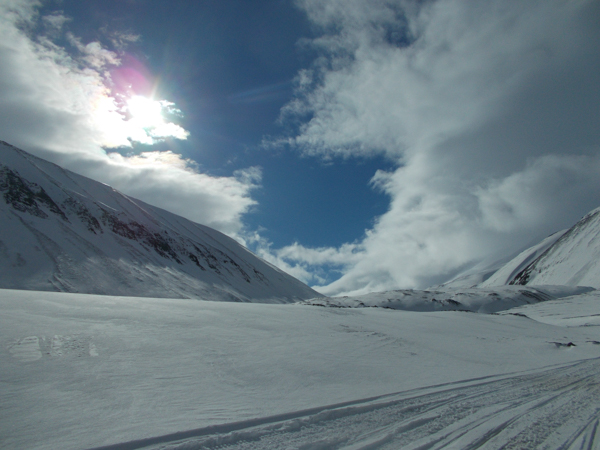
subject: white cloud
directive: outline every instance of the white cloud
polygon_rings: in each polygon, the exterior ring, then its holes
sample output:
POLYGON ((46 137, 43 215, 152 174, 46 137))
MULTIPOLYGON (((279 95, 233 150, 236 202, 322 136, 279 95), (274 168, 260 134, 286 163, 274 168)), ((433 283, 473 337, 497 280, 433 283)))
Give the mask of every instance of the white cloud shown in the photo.
POLYGON ((357 263, 362 255, 362 247, 357 244, 345 244, 338 249, 330 248, 307 248, 297 243, 278 249, 273 249, 271 243, 257 232, 244 234, 245 242, 253 248, 256 254, 272 264, 280 268, 300 280, 308 284, 324 284, 333 272, 340 272, 351 265, 357 263))
POLYGON ((67 38, 69 42, 83 54, 83 60, 90 66, 95 69, 101 69, 105 68, 109 65, 113 65, 118 66, 121 62, 116 52, 105 49, 99 42, 91 42, 87 44, 83 44, 80 39, 76 37, 71 33, 67 33, 67 38))
POLYGON ((42 20, 45 25, 50 28, 57 32, 61 31, 64 24, 71 20, 59 12, 56 12, 43 17, 42 16, 42 20))
POLYGON ((477 192, 483 223, 490 229, 509 232, 520 229, 523 225, 533 228, 539 227, 548 221, 553 221, 552 217, 556 212, 556 206, 560 205, 560 213, 572 218, 581 213, 580 202, 591 197, 592 201, 598 201, 597 193, 599 185, 600 163, 600 153, 593 156, 548 155, 535 159, 522 170, 499 180, 493 180, 484 188, 477 192))
POLYGON ((220 230, 236 237, 241 228, 241 215, 249 210, 256 203, 249 194, 260 182, 261 176, 259 168, 249 168, 241 175, 233 177, 215 177, 199 172, 195 163, 171 152, 162 152, 154 151, 126 157, 116 153, 109 153, 109 164, 90 169, 109 184, 130 195, 174 212, 195 221, 220 230))
MULTIPOLYGON (((600 67, 600 27, 600 3, 593 1, 540 0, 527 2, 438 0, 433 2, 340 0, 303 0, 297 2, 324 34, 313 42, 321 54, 310 69, 299 73, 297 97, 282 110, 282 121, 302 120, 299 132, 286 140, 304 153, 329 159, 384 154, 400 166, 392 173, 376 173, 372 183, 391 197, 390 209, 377 222, 344 265, 342 278, 319 289, 326 294, 424 286, 439 282, 474 261, 500 251, 509 251, 575 222, 584 213, 600 204, 600 88, 596 78, 600 67)), ((335 264, 346 252, 344 248, 314 250, 324 258, 320 260, 307 250, 294 246, 275 253, 289 264, 299 264, 308 273, 324 264, 335 264)))
MULTIPOLYGON (((253 168, 232 177, 217 177, 201 173, 199 167, 172 152, 147 152, 140 155, 123 156, 105 149, 128 147, 135 141, 150 144, 169 138, 186 139, 189 133, 181 126, 168 120, 182 114, 172 102, 148 99, 146 103, 156 110, 151 122, 145 117, 127 111, 126 92, 119 97, 113 93, 110 69, 122 64, 120 53, 106 48, 97 42, 86 43, 74 35, 65 35, 74 48, 74 53, 56 44, 53 40, 69 20, 59 12, 40 18, 36 10, 41 2, 28 0, 0 0, 0 124, 0 139, 90 177, 109 184, 129 195, 228 233, 236 237, 242 227, 241 217, 255 204, 250 192, 260 183, 260 170, 253 168), (50 29, 47 34, 34 34, 32 30, 40 20, 50 29)), ((138 35, 113 33, 113 38, 119 41, 119 51, 124 43, 139 40, 138 35)))

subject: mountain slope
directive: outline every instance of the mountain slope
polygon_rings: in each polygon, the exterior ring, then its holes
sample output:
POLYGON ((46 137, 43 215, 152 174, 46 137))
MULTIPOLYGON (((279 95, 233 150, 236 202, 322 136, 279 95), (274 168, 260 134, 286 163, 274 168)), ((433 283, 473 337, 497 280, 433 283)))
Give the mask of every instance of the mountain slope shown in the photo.
POLYGON ((501 268, 478 287, 487 287, 505 285, 551 285, 588 286, 600 288, 600 207, 586 215, 570 229, 556 233, 535 246, 526 250, 501 268))
POLYGON ((525 250, 512 259, 497 270, 486 280, 479 284, 479 287, 483 287, 498 286, 510 284, 514 277, 540 256, 560 238, 565 234, 567 230, 563 230, 550 235, 539 243, 525 250))
POLYGON ((234 240, 216 231, 122 194, 108 186, 68 171, 0 141, 0 282, 0 287, 7 288, 171 298, 200 298, 208 300, 286 302, 315 297, 320 295, 304 284, 255 256, 234 240))
POLYGON ((600 208, 597 208, 586 215, 563 235, 543 253, 514 277, 510 284, 522 285, 541 284, 584 285, 600 288, 600 208))

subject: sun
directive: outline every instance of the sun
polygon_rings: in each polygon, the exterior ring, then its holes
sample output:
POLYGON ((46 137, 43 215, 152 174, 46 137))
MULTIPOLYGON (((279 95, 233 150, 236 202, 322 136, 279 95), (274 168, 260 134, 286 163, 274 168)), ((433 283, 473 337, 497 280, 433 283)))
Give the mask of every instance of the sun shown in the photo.
POLYGON ((150 97, 136 95, 128 98, 123 95, 118 97, 102 96, 93 104, 95 112, 94 118, 102 132, 102 145, 110 148, 121 147, 129 147, 135 142, 148 145, 152 145, 170 138, 186 140, 190 133, 181 126, 173 122, 172 118, 182 118, 183 114, 172 102, 165 100, 155 100, 150 97))
POLYGON ((142 128, 153 128, 162 126, 166 123, 162 113, 163 107, 162 103, 142 96, 135 96, 127 100, 127 109, 131 117, 130 121, 142 128))

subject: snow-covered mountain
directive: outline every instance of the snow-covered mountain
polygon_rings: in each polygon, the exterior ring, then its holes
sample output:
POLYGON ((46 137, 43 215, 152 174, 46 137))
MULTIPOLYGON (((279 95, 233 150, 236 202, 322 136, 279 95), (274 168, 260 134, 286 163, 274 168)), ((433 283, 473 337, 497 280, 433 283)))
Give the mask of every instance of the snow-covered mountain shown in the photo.
POLYGON ((257 257, 234 240, 213 229, 198 224, 125 195, 108 186, 76 174, 0 141, 0 285, 4 288, 170 298, 198 298, 210 300, 238 301, 287 302, 321 296, 306 285, 257 257))
POLYGON ((429 289, 444 288, 458 289, 471 288, 485 288, 508 285, 546 285, 589 286, 600 290, 600 207, 586 215, 570 229, 559 231, 514 256, 491 262, 487 261, 481 262, 440 285, 429 289))
POLYGON ((568 230, 562 230, 551 235, 540 242, 521 252, 517 253, 498 259, 492 260, 490 259, 482 261, 460 273, 453 278, 438 286, 433 286, 429 289, 442 288, 451 288, 456 289, 497 286, 508 284, 515 274, 519 272, 541 254, 568 230))
POLYGON ((539 243, 525 250, 503 265, 484 281, 478 285, 481 287, 498 286, 510 284, 514 277, 539 257, 559 239, 565 234, 567 230, 562 230, 551 235, 544 239, 539 243))
POLYGON ((547 285, 590 286, 600 289, 600 207, 586 215, 570 229, 555 234, 547 238, 539 244, 528 249, 523 252, 496 272, 479 286, 486 287, 510 284, 515 285, 547 285))

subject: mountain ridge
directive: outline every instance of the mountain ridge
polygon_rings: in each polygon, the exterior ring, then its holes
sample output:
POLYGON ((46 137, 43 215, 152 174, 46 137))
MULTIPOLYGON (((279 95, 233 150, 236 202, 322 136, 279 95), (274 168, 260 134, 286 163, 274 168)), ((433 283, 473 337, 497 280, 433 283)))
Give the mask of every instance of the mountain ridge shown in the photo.
POLYGON ((494 263, 477 265, 439 286, 449 288, 486 288, 509 285, 524 286, 554 285, 575 286, 587 286, 600 289, 600 207, 589 212, 570 228, 556 232, 534 245, 522 251, 508 261, 498 261, 494 263))
POLYGON ((0 286, 6 288, 48 290, 96 294, 208 299, 234 301, 288 302, 321 295, 304 284, 254 255, 236 241, 217 231, 123 194, 107 185, 82 176, 30 154, 0 140, 0 192, 5 202, 0 202, 3 236, 0 240, 0 286))
POLYGON ((549 279, 553 284, 576 285, 588 285, 600 289, 600 207, 591 211, 563 234, 554 243, 512 278, 508 284, 517 285, 548 284, 549 279))

